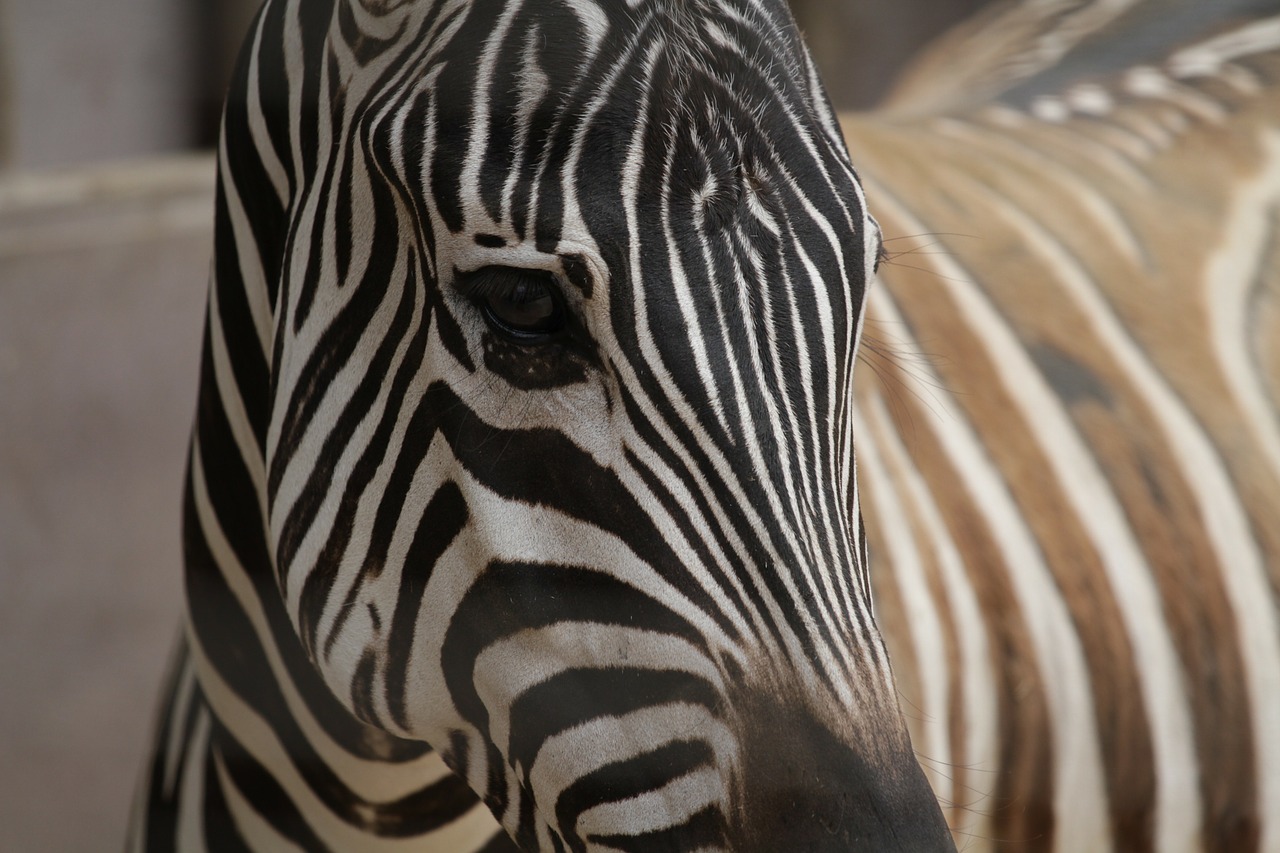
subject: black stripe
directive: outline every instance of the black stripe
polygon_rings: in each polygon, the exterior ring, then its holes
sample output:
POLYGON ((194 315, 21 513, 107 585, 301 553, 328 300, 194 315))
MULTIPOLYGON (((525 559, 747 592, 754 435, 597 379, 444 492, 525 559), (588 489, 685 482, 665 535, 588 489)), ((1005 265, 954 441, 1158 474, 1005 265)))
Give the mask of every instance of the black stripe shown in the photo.
MULTIPOLYGON (((352 354, 364 338, 373 319, 387 294, 397 261, 401 257, 395 211, 384 194, 374 193, 375 205, 375 236, 368 265, 348 301, 328 324, 298 375, 298 382, 280 417, 281 422, 279 443, 272 460, 268 481, 268 496, 274 500, 284 473, 298 448, 301 438, 338 374, 349 362, 352 354)), ((402 304, 414 285, 411 264, 404 285, 407 294, 402 294, 402 304)), ((406 321, 403 307, 395 319, 402 325, 406 321)))
POLYGON ((712 806, 708 806, 679 825, 638 835, 594 834, 587 837, 592 844, 631 853, 658 853, 662 851, 696 850, 705 847, 717 846, 723 843, 724 820, 720 812, 712 806))
POLYGON ((719 702, 718 689, 700 676, 681 670, 661 670, 621 666, 606 668, 579 668, 567 669, 528 689, 512 702, 509 711, 511 721, 510 738, 505 753, 512 766, 522 766, 528 775, 543 743, 549 738, 597 718, 618 717, 643 708, 661 705, 686 704, 699 705, 714 712, 719 702))
MULTIPOLYGON (((389 327, 355 388, 351 389, 338 417, 321 444, 297 502, 291 508, 281 529, 276 555, 282 579, 287 579, 297 556, 299 546, 312 527, 333 482, 335 470, 356 428, 369 415, 389 375, 393 358, 414 317, 417 298, 417 280, 410 269, 389 327)), ((385 292, 372 284, 364 284, 330 329, 346 328, 349 335, 324 335, 336 340, 322 344, 318 352, 324 353, 305 368, 299 384, 310 388, 318 384, 323 390, 343 368, 366 330, 362 324, 380 309, 385 292), (312 369, 319 375, 312 380, 312 369)), ((326 550, 327 562, 318 563, 307 576, 306 587, 311 604, 318 593, 327 593, 342 553, 330 553, 326 550)), ((343 508, 353 512, 360 495, 361 477, 373 476, 367 465, 343 485, 343 508)), ((290 425, 290 429, 305 430, 313 418, 321 395, 313 391, 311 399, 300 407, 309 410, 290 425)), ((385 412, 379 426, 385 443, 368 448, 359 461, 364 463, 370 450, 384 455, 386 435, 391 429, 385 412)), ((301 625, 304 640, 313 648, 315 624, 301 625)), ((277 458, 283 455, 285 438, 282 432, 277 458)), ((339 515, 335 524, 350 524, 350 518, 339 515)), ((281 478, 288 466, 272 466, 281 478)), ((337 526, 326 544, 335 544, 337 526)), ((418 336, 428 320, 420 320, 418 336)), ((294 445, 300 436, 289 435, 294 445)))
POLYGON ((484 649, 501 639, 524 630, 540 628, 562 622, 579 622, 627 626, 682 638, 699 649, 706 649, 700 636, 684 619, 640 590, 601 572, 569 566, 493 563, 481 574, 458 606, 444 638, 440 659, 447 687, 461 717, 487 734, 489 715, 476 690, 472 675, 476 660, 484 649))
POLYGON ((146 810, 142 825, 131 827, 131 833, 143 832, 144 836, 143 848, 151 853, 167 853, 176 850, 180 786, 187 763, 193 757, 187 749, 197 712, 204 709, 198 685, 192 687, 193 695, 185 716, 180 719, 175 716, 182 675, 189 665, 189 651, 184 640, 180 640, 164 682, 165 699, 153 738, 153 753, 147 768, 146 810), (164 786, 166 765, 172 760, 176 765, 174 790, 166 790, 164 786), (171 742, 177 744, 178 754, 171 757, 168 746, 171 742))
MULTIPOLYGON (((606 765, 579 778, 562 791, 555 804, 556 823, 565 830, 567 843, 575 853, 585 851, 586 845, 574 830, 580 815, 591 808, 605 803, 622 801, 662 787, 670 781, 702 768, 714 766, 715 756, 707 742, 699 740, 681 740, 668 743, 640 755, 606 765)), ((723 842, 718 827, 713 836, 701 839, 700 844, 676 849, 694 849, 699 846, 719 847, 723 842)))
POLYGON ((437 562, 468 522, 468 510, 460 489, 453 482, 446 482, 436 491, 418 521, 413 540, 405 557, 388 642, 388 659, 386 665, 386 698, 392 717, 401 728, 408 728, 408 722, 405 704, 405 690, 418 619, 423 597, 437 562))
MULTIPOLYGON (((249 848, 230 813, 217 771, 215 757, 218 751, 218 745, 212 741, 206 757, 204 780, 204 798, 202 804, 202 820, 205 846, 209 850, 230 853, 249 853, 249 848)), ((318 851, 326 850, 322 845, 312 848, 318 851)))
MULTIPOLYGON (((216 754, 220 757, 230 779, 253 810, 277 832, 304 850, 315 851, 327 849, 277 780, 247 751, 223 725, 214 721, 213 738, 216 754)), ((220 846, 210 845, 210 851, 225 849, 220 846)), ((210 756, 210 767, 214 763, 210 756)))

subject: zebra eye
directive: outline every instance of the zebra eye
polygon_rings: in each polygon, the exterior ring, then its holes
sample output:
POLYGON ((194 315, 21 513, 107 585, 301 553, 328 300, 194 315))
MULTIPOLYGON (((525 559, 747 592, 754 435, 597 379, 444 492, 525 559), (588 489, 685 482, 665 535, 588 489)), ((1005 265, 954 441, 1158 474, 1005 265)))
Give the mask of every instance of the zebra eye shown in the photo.
POLYGON ((539 344, 552 340, 565 328, 567 318, 562 297, 551 274, 539 271, 506 267, 490 266, 465 274, 461 282, 462 289, 479 307, 487 323, 498 334, 517 344, 539 344))

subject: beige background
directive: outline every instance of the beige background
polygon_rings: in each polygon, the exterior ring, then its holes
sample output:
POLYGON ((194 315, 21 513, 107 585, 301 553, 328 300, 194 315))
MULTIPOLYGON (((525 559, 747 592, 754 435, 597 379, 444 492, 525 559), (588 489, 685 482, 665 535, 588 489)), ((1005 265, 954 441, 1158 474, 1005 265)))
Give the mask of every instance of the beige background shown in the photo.
POLYGON ((161 669, 179 623, 178 505, 186 434, 193 407, 204 278, 210 244, 212 160, 203 158, 138 168, 97 169, 40 181, 10 181, 0 186, 0 852, 118 850, 130 795, 143 756, 161 669))

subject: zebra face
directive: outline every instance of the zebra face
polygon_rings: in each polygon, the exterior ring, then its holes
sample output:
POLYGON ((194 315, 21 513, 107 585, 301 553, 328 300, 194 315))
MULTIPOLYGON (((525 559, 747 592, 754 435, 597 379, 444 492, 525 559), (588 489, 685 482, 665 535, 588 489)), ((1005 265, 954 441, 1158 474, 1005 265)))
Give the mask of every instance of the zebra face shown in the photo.
POLYGON ((440 748, 525 849, 767 847, 785 840, 828 849, 936 849, 950 843, 906 738, 871 608, 855 491, 850 386, 863 304, 879 238, 813 69, 782 2, 476 2, 341 5, 310 29, 316 44, 290 45, 312 79, 295 87, 320 106, 296 112, 288 226, 273 324, 272 399, 266 446, 269 535, 282 595, 306 652, 335 695, 366 724, 440 748))

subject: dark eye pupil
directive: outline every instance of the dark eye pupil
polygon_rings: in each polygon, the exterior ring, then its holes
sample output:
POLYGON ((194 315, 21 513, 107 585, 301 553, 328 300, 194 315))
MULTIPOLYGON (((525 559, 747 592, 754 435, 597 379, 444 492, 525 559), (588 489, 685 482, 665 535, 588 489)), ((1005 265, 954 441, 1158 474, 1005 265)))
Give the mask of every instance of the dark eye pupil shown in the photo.
POLYGON ((494 295, 488 299, 489 308, 505 323, 515 328, 532 330, 550 320, 556 312, 556 305, 549 291, 538 282, 518 282, 509 293, 494 295))
POLYGON ((502 267, 487 267, 470 274, 464 287, 478 304, 491 328, 501 335, 518 343, 529 344, 547 342, 566 325, 566 313, 554 281, 549 274, 537 271, 502 267))

